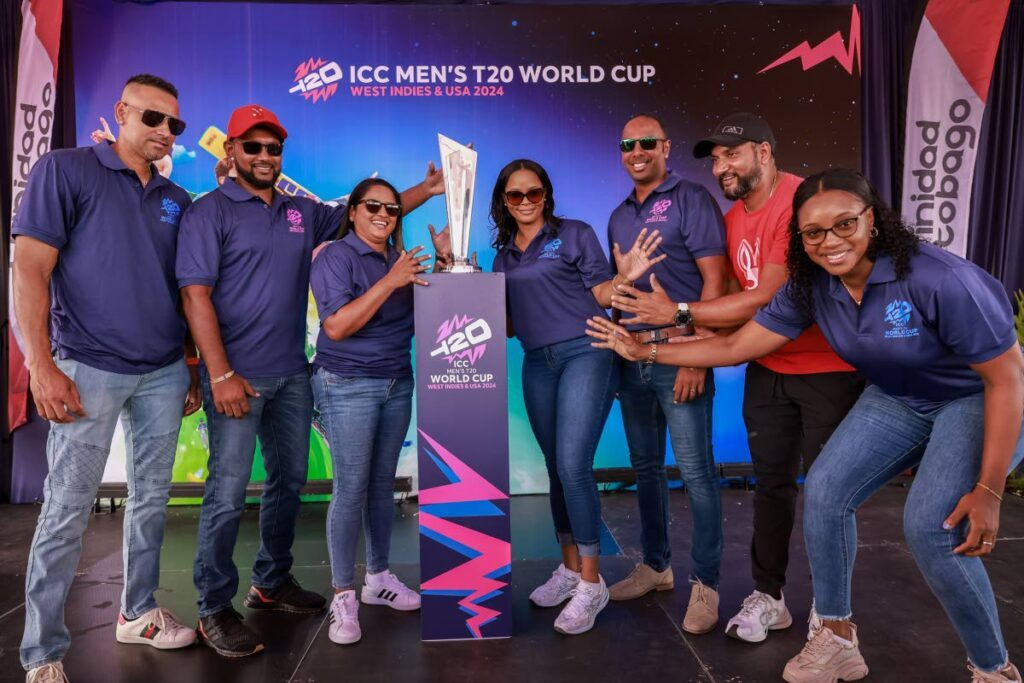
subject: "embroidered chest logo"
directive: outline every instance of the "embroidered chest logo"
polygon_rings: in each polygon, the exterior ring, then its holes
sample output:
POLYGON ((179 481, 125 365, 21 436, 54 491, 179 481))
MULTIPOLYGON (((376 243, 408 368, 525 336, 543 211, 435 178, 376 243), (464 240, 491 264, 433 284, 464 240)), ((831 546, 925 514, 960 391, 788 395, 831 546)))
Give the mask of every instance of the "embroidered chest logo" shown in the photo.
POLYGON ((906 338, 919 336, 920 332, 919 328, 910 326, 913 309, 908 301, 896 299, 886 305, 884 321, 888 327, 884 330, 884 338, 888 339, 897 338, 906 338))
POLYGON ((735 260, 736 264, 744 279, 744 288, 750 290, 758 287, 759 282, 760 238, 757 238, 752 248, 748 240, 743 239, 737 248, 735 260))
POLYGON ((181 212, 181 207, 174 201, 168 198, 162 199, 160 221, 170 224, 175 225, 179 223, 181 212))
POLYGON ((645 219, 645 224, 664 222, 668 222, 668 218, 665 214, 672 204, 672 199, 663 199, 654 203, 646 220, 645 219))
POLYGON ((562 244, 562 239, 556 239, 546 244, 539 258, 546 259, 558 259, 559 257, 558 250, 562 244))
POLYGON ((303 217, 300 211, 296 209, 287 209, 286 215, 289 225, 289 232, 296 233, 304 233, 303 217))

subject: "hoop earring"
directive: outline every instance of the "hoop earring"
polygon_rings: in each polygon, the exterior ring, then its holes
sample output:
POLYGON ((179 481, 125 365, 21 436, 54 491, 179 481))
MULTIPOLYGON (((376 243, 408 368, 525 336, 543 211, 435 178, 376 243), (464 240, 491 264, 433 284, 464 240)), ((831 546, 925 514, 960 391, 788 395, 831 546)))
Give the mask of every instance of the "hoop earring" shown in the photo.
POLYGON ((878 237, 879 233, 878 228, 876 227, 872 227, 870 234, 871 237, 874 238, 878 237))

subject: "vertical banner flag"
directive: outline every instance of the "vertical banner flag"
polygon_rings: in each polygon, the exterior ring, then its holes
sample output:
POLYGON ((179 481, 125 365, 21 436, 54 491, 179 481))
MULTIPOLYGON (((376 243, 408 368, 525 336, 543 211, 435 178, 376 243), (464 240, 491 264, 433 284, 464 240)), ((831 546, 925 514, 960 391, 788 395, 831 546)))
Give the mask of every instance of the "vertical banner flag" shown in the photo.
POLYGON ((419 468, 419 499, 422 639, 428 641, 511 637, 511 540, 509 501, 508 383, 507 379, 505 282, 503 273, 451 274, 425 275, 430 287, 415 288, 416 386, 419 468))
POLYGON ((913 55, 907 98, 902 213, 921 236, 965 258, 967 251, 970 201, 977 145, 995 59, 1010 0, 929 0, 918 34, 913 55))
MULTIPOLYGON (((19 53, 13 146, 12 222, 18 210, 31 168, 42 155, 49 151, 54 119, 54 108, 63 0, 23 0, 22 7, 23 22, 19 53)), ((28 373, 14 318, 13 288, 9 286, 10 298, 9 312, 11 324, 9 330, 8 393, 8 430, 12 431, 27 421, 28 373)))

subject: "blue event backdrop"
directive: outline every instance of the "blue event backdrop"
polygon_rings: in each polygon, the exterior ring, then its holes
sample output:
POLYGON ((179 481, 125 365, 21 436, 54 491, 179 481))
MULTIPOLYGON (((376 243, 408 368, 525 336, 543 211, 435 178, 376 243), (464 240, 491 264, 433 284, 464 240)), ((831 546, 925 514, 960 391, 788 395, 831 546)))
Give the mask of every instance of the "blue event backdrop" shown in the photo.
MULTIPOLYGON (((852 7, 754 6, 455 6, 301 5, 190 3, 124 4, 106 0, 73 0, 73 47, 78 140, 85 144, 103 115, 109 122, 124 79, 138 72, 156 73, 176 84, 188 129, 176 140, 172 179, 195 194, 214 188, 214 157, 199 144, 210 125, 223 130, 233 107, 256 102, 274 110, 289 130, 283 172, 320 198, 344 196, 361 179, 375 172, 403 189, 422 179, 429 160, 438 160, 437 132, 474 145, 480 154, 472 243, 486 269, 492 261, 488 201, 497 170, 515 157, 530 157, 545 165, 553 180, 558 214, 588 221, 604 243, 608 215, 632 188, 616 146, 624 121, 633 113, 652 112, 661 116, 674 143, 669 166, 706 187, 728 209, 706 162, 693 160, 690 148, 723 115, 736 110, 757 110, 775 126, 781 168, 803 174, 827 166, 859 166, 859 18, 852 7)), ((547 477, 521 401, 521 351, 514 339, 508 345, 513 493, 546 491, 547 477)), ((717 369, 714 432, 716 460, 727 462, 749 460, 741 414, 742 368, 717 369)), ((610 416, 597 456, 597 467, 628 466, 628 453, 617 407, 610 416)), ((430 244, 426 224, 445 224, 444 200, 435 198, 408 218, 406 244, 430 244)), ((186 423, 178 451, 183 458, 205 444, 205 423, 200 415, 186 423)), ((202 480, 206 455, 175 469, 175 479, 202 480)), ((321 437, 313 435, 321 463, 311 468, 311 477, 330 473, 321 437)), ((412 427, 399 473, 415 474, 412 427)), ((123 467, 112 457, 107 478, 122 479, 123 467)))

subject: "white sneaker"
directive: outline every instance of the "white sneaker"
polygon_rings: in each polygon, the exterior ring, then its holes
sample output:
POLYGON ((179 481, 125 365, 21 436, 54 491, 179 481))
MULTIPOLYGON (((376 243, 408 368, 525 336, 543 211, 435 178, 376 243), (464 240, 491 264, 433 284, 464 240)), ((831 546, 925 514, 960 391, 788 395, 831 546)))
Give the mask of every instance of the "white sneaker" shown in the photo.
POLYGON ((61 662, 53 662, 32 669, 27 672, 26 679, 26 683, 69 683, 61 662))
POLYGON ((564 564, 560 564, 545 583, 537 587, 529 596, 530 601, 539 607, 551 607, 559 605, 564 602, 572 596, 572 590, 577 587, 581 579, 581 574, 567 569, 564 564))
POLYGON ((189 646, 196 642, 196 633, 194 629, 186 627, 178 622, 169 610, 157 607, 131 621, 126 620, 123 614, 119 614, 115 635, 118 642, 123 643, 148 645, 158 649, 175 649, 189 646))
POLYGON ((599 584, 592 583, 580 580, 576 588, 571 591, 572 598, 556 619, 554 625, 555 630, 566 635, 575 635, 585 633, 593 627, 597 615, 607 604, 609 600, 609 591, 603 579, 599 577, 599 584))
POLYGON ((374 574, 367 573, 361 595, 361 599, 364 604, 379 605, 385 605, 400 611, 412 611, 420 609, 421 601, 419 594, 406 586, 389 570, 374 574))
POLYGON ((343 645, 357 643, 361 638, 361 630, 358 618, 359 603, 353 590, 348 590, 335 594, 329 608, 329 638, 332 642, 343 645))
POLYGON ((784 596, 777 600, 768 594, 756 590, 744 600, 741 609, 727 624, 726 632, 730 637, 749 642, 761 642, 766 639, 769 630, 780 630, 792 626, 792 617, 787 608, 784 601, 784 596))

